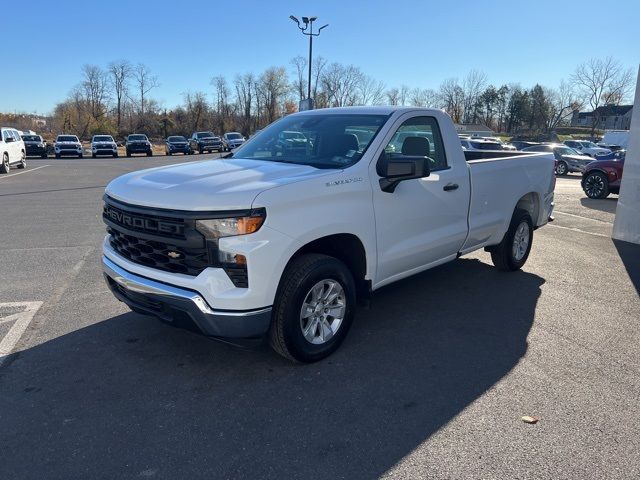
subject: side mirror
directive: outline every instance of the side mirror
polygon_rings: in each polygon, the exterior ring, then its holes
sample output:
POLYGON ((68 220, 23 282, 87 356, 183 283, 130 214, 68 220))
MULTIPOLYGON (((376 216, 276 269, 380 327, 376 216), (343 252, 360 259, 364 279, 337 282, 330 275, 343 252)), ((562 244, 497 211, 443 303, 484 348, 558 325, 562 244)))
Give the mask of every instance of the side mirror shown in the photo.
POLYGON ((389 193, 393 193, 400 182, 407 180, 423 178, 430 176, 429 158, 425 156, 413 156, 394 154, 388 154, 383 151, 379 159, 376 167, 378 175, 382 177, 379 181, 382 191, 389 193))
POLYGON ((15 141, 15 139, 11 136, 10 136, 5 139, 5 143, 10 143, 15 141))

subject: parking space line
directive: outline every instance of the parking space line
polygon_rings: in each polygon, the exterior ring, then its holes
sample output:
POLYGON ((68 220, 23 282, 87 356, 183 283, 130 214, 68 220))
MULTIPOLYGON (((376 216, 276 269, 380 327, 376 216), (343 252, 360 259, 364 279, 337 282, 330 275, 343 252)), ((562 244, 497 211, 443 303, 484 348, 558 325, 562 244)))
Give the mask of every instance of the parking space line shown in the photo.
POLYGON ((573 217, 582 219, 589 220, 596 222, 608 224, 612 225, 614 223, 608 221, 592 218, 574 214, 560 211, 554 210, 554 213, 558 213, 559 214, 573 217))
POLYGON ((17 173, 6 175, 0 176, 0 180, 19 175, 32 172, 37 170, 43 168, 50 166, 51 165, 44 165, 31 169, 22 171, 17 173))
POLYGON ((577 228, 561 226, 553 223, 549 223, 548 225, 552 227, 559 228, 576 232, 581 233, 607 238, 611 239, 611 235, 607 235, 599 233, 585 231, 577 228))
POLYGON ((0 368, 11 353, 31 322, 39 308, 41 307, 43 302, 39 301, 32 302, 18 302, 0 303, 1 307, 25 307, 23 311, 9 315, 3 319, 3 323, 7 323, 10 321, 15 321, 14 324, 0 342, 0 368))

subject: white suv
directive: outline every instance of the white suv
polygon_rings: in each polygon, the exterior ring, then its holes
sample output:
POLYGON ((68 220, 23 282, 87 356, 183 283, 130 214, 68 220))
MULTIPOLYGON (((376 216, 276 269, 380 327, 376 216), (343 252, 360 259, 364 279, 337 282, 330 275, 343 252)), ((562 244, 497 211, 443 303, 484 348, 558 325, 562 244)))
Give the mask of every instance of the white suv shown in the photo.
POLYGON ((82 145, 80 141, 76 135, 58 135, 54 144, 55 157, 60 158, 65 155, 76 156, 79 158, 83 158, 83 150, 82 145))
POLYGON ((15 128, 3 127, 0 130, 0 173, 9 173, 11 165, 17 164, 18 168, 26 168, 26 155, 25 146, 20 134, 15 128))

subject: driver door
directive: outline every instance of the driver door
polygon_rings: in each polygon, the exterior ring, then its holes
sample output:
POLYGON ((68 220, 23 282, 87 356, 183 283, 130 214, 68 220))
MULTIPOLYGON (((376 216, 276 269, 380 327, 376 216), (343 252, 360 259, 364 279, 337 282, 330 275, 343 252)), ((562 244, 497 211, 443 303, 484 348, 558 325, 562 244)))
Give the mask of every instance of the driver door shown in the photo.
POLYGON ((448 162, 437 120, 433 117, 409 113, 401 117, 383 142, 384 151, 389 154, 429 156, 430 173, 427 177, 400 182, 392 194, 380 190, 374 161, 371 176, 377 180, 372 182, 377 242, 377 265, 376 284, 380 285, 411 274, 455 257, 465 241, 468 229, 467 220, 470 195, 469 176, 467 164, 460 165, 448 162), (422 151, 413 151, 417 148, 422 151))

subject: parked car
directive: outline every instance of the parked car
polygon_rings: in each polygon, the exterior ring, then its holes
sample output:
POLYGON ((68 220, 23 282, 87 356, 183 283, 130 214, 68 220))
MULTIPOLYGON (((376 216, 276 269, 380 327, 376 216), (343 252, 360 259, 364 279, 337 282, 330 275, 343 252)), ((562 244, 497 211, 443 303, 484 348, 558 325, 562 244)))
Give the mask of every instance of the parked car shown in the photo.
POLYGON ((145 154, 148 156, 153 156, 152 145, 148 138, 145 134, 131 134, 127 136, 127 140, 125 144, 126 156, 130 158, 133 154, 140 153, 145 154))
POLYGON ((64 134, 62 135, 58 135, 54 144, 54 150, 56 158, 60 158, 63 156, 76 156, 79 158, 83 158, 83 149, 82 145, 80 141, 76 135, 70 135, 64 134))
POLYGON ((116 297, 137 312, 154 315, 172 324, 237 344, 266 335, 277 353, 299 362, 314 362, 337 350, 352 324, 357 297, 366 298, 373 290, 481 248, 488 250, 497 269, 515 271, 525 264, 533 241, 534 229, 546 224, 553 210, 554 155, 503 151, 462 152, 452 119, 441 110, 397 107, 349 107, 306 111, 284 116, 238 149, 226 161, 198 162, 133 172, 113 180, 106 188, 103 218, 109 232, 103 244, 103 268, 108 286, 116 297), (386 146, 407 131, 430 132, 434 145, 424 136, 406 136, 399 152, 387 153, 386 146), (299 132, 309 149, 294 143, 280 143, 281 149, 273 149, 286 132, 299 132), (353 129, 372 131, 368 145, 360 145, 353 129), (506 161, 495 161, 498 157, 514 157, 506 161))
POLYGON ((468 151, 486 150, 495 151, 504 150, 501 143, 493 142, 478 138, 472 138, 468 139, 461 139, 460 144, 468 151))
POLYGON ((512 140, 510 143, 518 150, 522 150, 526 148, 534 146, 539 145, 541 144, 538 142, 525 141, 517 140, 512 140))
POLYGON ((175 153, 193 154, 193 150, 191 148, 187 139, 183 136, 169 136, 165 142, 165 154, 170 156, 175 153))
POLYGON ((241 134, 237 132, 229 132, 224 134, 222 138, 223 146, 224 150, 229 151, 238 147, 242 145, 245 141, 245 137, 241 134))
POLYGON ((590 141, 582 140, 567 140, 563 142, 567 146, 572 148, 577 151, 581 153, 595 158, 597 155, 610 153, 611 150, 605 148, 599 147, 594 143, 590 141))
POLYGON ((626 156, 626 149, 622 149, 620 150, 613 151, 608 154, 598 155, 595 160, 624 160, 626 156))
POLYGON ((481 137, 485 139, 483 140, 494 142, 500 144, 503 150, 509 150, 514 151, 518 149, 513 145, 511 143, 507 143, 498 137, 481 137))
POLYGON ((0 157, 1 161, 0 166, 0 173, 9 173, 11 165, 17 165, 18 168, 26 168, 26 148, 19 131, 10 127, 0 127, 0 157))
POLYGON ((99 155, 108 155, 114 157, 118 157, 117 145, 112 136, 108 135, 94 135, 91 142, 92 156, 94 158, 99 155))
POLYGON ((624 155, 620 158, 605 160, 597 160, 590 163, 583 172, 581 184, 584 192, 589 198, 598 199, 606 198, 610 193, 619 194, 624 164, 624 155))
POLYGON ((219 152, 223 151, 223 143, 220 137, 216 136, 211 132, 194 132, 189 141, 190 146, 193 151, 197 151, 201 154, 207 152, 215 151, 219 152))
POLYGON ((587 155, 583 155, 571 148, 563 144, 543 144, 525 148, 521 151, 528 152, 552 152, 556 160, 556 174, 561 175, 566 175, 571 172, 583 172, 588 164, 595 160, 587 155))
POLYGON ((48 154, 48 146, 47 144, 40 135, 30 134, 23 134, 21 137, 24 142, 27 157, 28 156, 37 156, 41 158, 47 158, 48 154))

